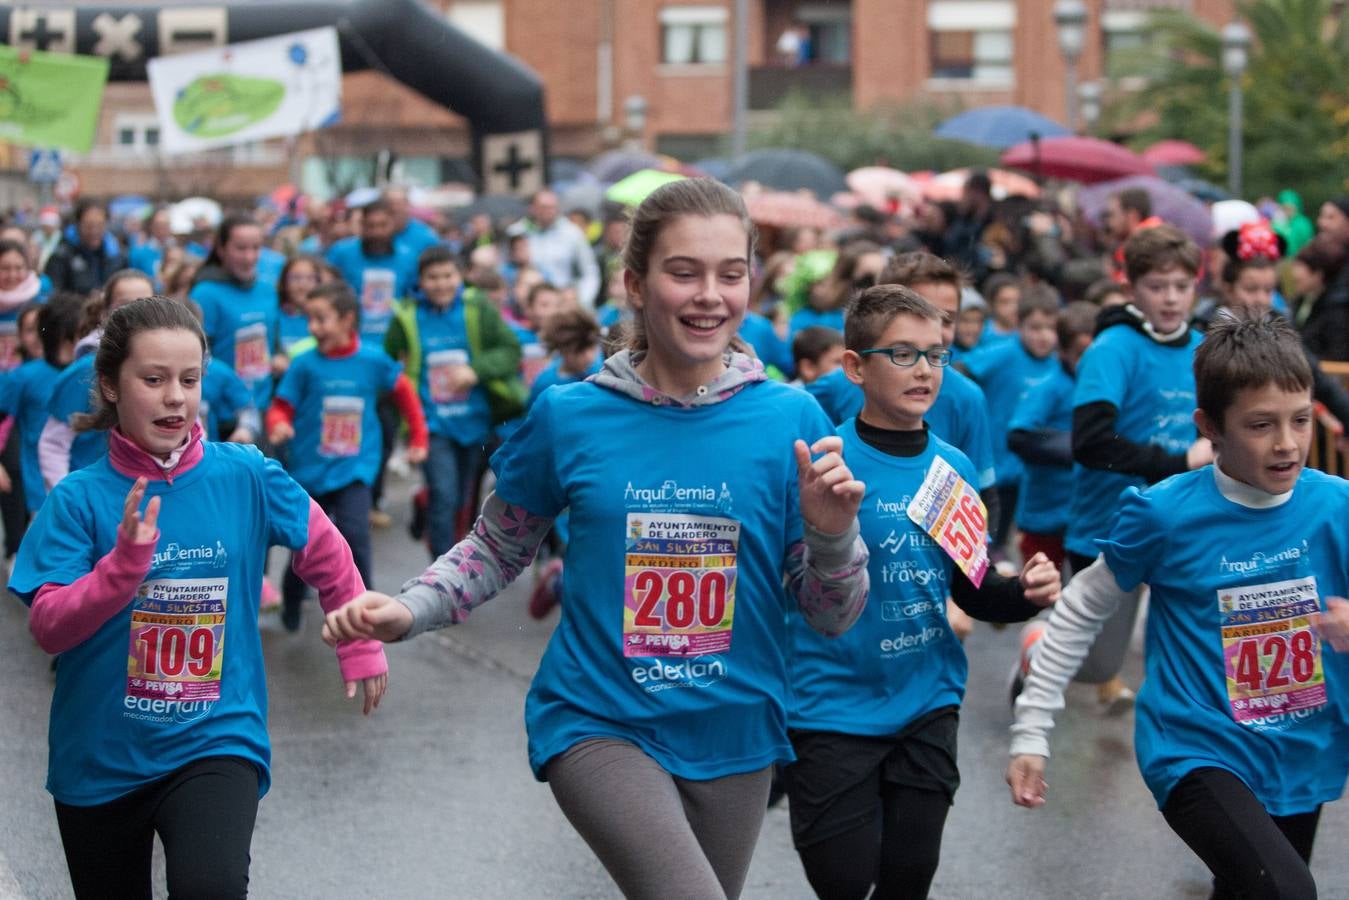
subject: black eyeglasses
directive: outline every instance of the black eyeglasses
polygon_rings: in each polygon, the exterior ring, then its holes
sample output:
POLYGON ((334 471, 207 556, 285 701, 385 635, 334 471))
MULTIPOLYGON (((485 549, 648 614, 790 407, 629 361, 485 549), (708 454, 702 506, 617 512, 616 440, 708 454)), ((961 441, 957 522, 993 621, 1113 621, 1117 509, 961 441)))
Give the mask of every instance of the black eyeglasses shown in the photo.
POLYGON ((924 350, 907 344, 900 344, 895 346, 870 349, 858 352, 862 356, 873 354, 883 354, 888 356, 892 364, 902 367, 911 367, 917 364, 919 358, 926 358, 929 365, 935 368, 940 368, 949 365, 952 355, 950 349, 941 346, 931 347, 924 350))

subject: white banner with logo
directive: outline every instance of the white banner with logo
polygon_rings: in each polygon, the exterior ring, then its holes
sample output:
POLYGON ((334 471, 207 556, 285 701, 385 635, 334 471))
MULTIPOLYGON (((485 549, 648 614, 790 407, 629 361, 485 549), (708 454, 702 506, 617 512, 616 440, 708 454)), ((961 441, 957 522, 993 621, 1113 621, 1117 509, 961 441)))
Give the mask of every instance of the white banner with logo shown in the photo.
POLYGON ((297 134, 334 124, 340 116, 341 65, 336 28, 326 27, 201 51, 151 59, 146 67, 160 125, 162 151, 171 154, 195 151, 297 134))

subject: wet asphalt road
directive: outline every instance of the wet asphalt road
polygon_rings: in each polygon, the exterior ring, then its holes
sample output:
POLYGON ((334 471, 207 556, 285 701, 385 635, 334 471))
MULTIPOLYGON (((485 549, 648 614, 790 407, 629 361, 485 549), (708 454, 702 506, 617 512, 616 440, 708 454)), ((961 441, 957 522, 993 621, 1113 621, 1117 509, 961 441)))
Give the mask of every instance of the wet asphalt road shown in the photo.
MULTIPOLYGON (((381 709, 369 719, 343 698, 333 655, 319 640, 317 605, 311 602, 300 634, 287 635, 273 615, 262 624, 271 696, 274 786, 261 803, 253 844, 252 896, 260 898, 616 898, 605 872, 558 812, 546 786, 533 781, 526 760, 522 705, 530 676, 556 619, 534 623, 524 611, 529 585, 522 582, 474 614, 469 624, 390 648, 391 688, 381 709)), ((1015 654, 1016 631, 978 626, 967 646, 972 664, 960 735, 963 784, 945 832, 943 860, 932 890, 937 898, 1206 898, 1208 873, 1166 827, 1132 762, 1132 716, 1110 718, 1097 711, 1092 690, 1075 688, 1055 736, 1049 806, 1034 813, 1012 807, 1003 782, 1007 723, 1006 676, 1015 654)), ((11 597, 0 603, 0 683, 6 685, 0 729, 0 899, 69 898, 70 891, 50 799, 44 790, 46 718, 52 686, 46 658, 27 635, 24 607, 11 597)), ((786 810, 769 811, 743 897, 749 900, 793 900, 812 896, 791 845, 786 810)), ((391 591, 425 564, 425 554, 405 533, 411 481, 390 480, 392 528, 376 532, 376 586, 391 591)), ((1323 898, 1349 898, 1349 805, 1328 806, 1322 822, 1314 869, 1323 898)), ((1133 654, 1126 674, 1136 683, 1140 660, 1133 654)), ((157 897, 163 896, 162 862, 156 862, 157 897)))

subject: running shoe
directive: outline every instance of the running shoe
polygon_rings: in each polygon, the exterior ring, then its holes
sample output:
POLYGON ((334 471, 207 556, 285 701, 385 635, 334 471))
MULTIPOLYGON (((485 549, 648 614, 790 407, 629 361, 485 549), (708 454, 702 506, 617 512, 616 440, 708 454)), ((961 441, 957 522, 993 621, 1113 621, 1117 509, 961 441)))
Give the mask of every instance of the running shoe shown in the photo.
POLYGON ((1120 715, 1128 711, 1134 705, 1136 698, 1135 692, 1125 684, 1118 675, 1108 681, 1097 686, 1098 702, 1107 715, 1120 715))
POLYGON ((264 578, 261 589, 261 595, 259 611, 263 613, 269 613, 277 611, 281 604, 282 600, 280 592, 268 579, 264 578))
POLYGON ((560 602, 561 580, 563 569, 563 560, 556 558, 549 561, 542 569, 530 597, 528 607, 529 615, 536 620, 542 620, 560 602))
POLYGON ((371 508, 369 515, 369 520, 371 527, 379 529, 385 529, 391 526, 393 520, 390 514, 378 508, 371 508))

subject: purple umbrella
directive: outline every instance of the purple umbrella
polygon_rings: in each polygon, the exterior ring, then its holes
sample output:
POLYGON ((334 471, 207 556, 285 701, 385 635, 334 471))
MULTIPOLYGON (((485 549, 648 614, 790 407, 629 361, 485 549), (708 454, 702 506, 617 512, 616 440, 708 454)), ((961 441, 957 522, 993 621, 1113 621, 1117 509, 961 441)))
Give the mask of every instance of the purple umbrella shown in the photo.
POLYGON ((1143 188, 1151 198, 1153 215, 1179 228, 1203 248, 1212 241, 1212 226, 1210 212, 1205 204, 1182 188, 1155 177, 1147 176, 1130 176, 1085 187, 1078 193, 1078 204, 1084 215, 1099 224, 1108 196, 1126 188, 1143 188))

